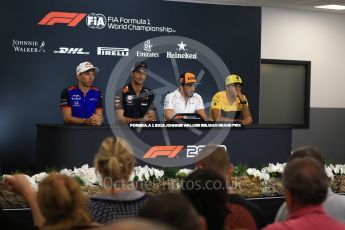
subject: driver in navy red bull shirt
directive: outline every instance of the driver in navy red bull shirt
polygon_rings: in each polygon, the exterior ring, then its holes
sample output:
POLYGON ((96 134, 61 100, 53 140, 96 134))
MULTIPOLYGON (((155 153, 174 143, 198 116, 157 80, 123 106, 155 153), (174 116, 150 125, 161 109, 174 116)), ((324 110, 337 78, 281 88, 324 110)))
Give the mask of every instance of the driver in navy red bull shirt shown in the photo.
POLYGON ((142 122, 155 121, 156 117, 155 112, 155 96, 152 90, 144 86, 145 81, 147 76, 147 64, 144 62, 135 62, 130 73, 131 77, 131 82, 123 87, 121 90, 117 91, 114 102, 116 115, 119 121, 124 124, 128 124, 134 122, 142 122))
POLYGON ((99 69, 89 62, 83 62, 78 65, 76 69, 77 85, 71 86, 63 90, 61 94, 61 98, 60 105, 65 124, 83 124, 87 125, 96 126, 102 125, 103 121, 103 116, 102 95, 101 90, 93 86, 94 79, 99 70, 99 69))

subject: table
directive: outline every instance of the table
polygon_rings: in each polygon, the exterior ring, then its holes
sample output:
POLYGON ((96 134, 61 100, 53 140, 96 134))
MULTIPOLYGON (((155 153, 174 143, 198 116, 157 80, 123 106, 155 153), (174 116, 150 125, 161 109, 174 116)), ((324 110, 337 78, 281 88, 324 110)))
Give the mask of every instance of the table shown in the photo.
MULTIPOLYGON (((93 165, 93 159, 98 150, 100 144, 104 138, 114 135, 110 126, 106 125, 98 127, 92 127, 80 125, 50 124, 37 124, 37 139, 36 152, 37 156, 36 171, 41 171, 51 168, 59 169, 66 168, 72 169, 86 164, 93 165)), ((285 127, 251 126, 244 129, 231 129, 221 144, 225 145, 230 155, 231 161, 236 164, 241 163, 252 167, 268 163, 285 162, 291 151, 291 129, 285 127)), ((194 167, 195 158, 187 156, 189 154, 196 154, 200 146, 209 144, 210 140, 202 141, 208 134, 197 135, 189 130, 176 128, 167 130, 168 135, 170 139, 170 145, 180 145, 184 147, 177 157, 173 159, 158 157, 154 159, 144 159, 143 156, 152 146, 166 145, 164 137, 161 130, 146 128, 136 133, 132 133, 130 138, 139 139, 147 145, 138 150, 139 144, 131 143, 138 160, 138 165, 154 165, 158 168, 163 167, 169 167, 169 165, 164 165, 163 158, 169 162, 180 162, 185 163, 182 167, 194 167), (194 148, 193 152, 190 151, 194 148)), ((125 135, 133 130, 129 128, 120 129, 120 135, 125 135)), ((222 132, 221 128, 213 128, 212 132, 222 132)))

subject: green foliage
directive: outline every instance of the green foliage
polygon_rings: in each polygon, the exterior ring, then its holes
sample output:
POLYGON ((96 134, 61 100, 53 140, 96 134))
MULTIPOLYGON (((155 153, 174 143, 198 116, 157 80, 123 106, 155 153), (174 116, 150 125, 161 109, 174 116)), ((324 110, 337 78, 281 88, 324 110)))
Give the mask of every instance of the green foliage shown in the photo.
POLYGON ((331 164, 334 165, 337 163, 332 159, 325 159, 325 165, 328 166, 331 164))
POLYGON ((176 173, 176 178, 180 178, 180 179, 184 178, 188 176, 186 173, 182 172, 178 173, 176 173))
POLYGON ((85 184, 84 182, 79 176, 75 176, 74 179, 78 182, 80 186, 85 186, 85 184))
POLYGON ((164 168, 162 169, 164 172, 164 176, 162 177, 166 179, 171 178, 175 178, 177 177, 177 173, 179 170, 179 168, 169 167, 168 168, 164 168))
POLYGON ((259 164, 257 164, 259 165, 255 167, 256 169, 260 171, 265 167, 267 167, 267 164, 261 163, 259 164))
POLYGON ((247 172, 246 172, 248 168, 248 166, 244 164, 240 164, 242 163, 239 164, 234 167, 233 174, 233 176, 243 176, 247 175, 247 172))
POLYGON ((269 172, 270 177, 277 178, 281 177, 282 174, 278 172, 271 172, 270 174, 269 172))
POLYGON ((54 173, 60 172, 54 167, 46 167, 44 172, 46 172, 47 174, 54 173))

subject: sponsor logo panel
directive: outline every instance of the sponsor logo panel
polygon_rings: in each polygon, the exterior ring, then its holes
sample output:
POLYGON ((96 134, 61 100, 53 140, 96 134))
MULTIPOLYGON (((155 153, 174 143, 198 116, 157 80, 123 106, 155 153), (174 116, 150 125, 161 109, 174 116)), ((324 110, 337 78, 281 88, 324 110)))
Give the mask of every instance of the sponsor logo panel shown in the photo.
POLYGON ((176 45, 178 46, 174 52, 169 51, 166 53, 166 57, 170 59, 191 59, 196 60, 197 58, 197 52, 195 53, 190 53, 186 51, 188 51, 187 44, 186 44, 182 41, 176 45))
POLYGON ((129 54, 129 48, 123 48, 107 47, 97 47, 97 55, 115 56, 128 56, 129 54))
POLYGON ((145 158, 156 158, 160 156, 166 157, 169 158, 173 158, 177 157, 178 153, 182 150, 184 146, 154 146, 149 149, 149 151, 142 157, 145 158))
POLYGON ((44 53, 46 52, 45 47, 46 49, 46 45, 45 41, 37 41, 23 40, 19 40, 13 39, 12 44, 12 45, 14 52, 29 53, 44 53))
POLYGON ((53 11, 46 14, 38 23, 38 25, 43 26, 53 26, 56 24, 64 24, 69 27, 75 27, 79 25, 81 21, 85 18, 85 22, 87 26, 91 29, 102 29, 106 28, 110 30, 121 30, 132 31, 153 32, 170 33, 174 33, 177 31, 169 26, 161 25, 151 25, 151 19, 147 18, 129 18, 121 16, 107 16, 101 13, 90 13, 62 12, 57 12, 53 11))
POLYGON ((75 48, 63 47, 59 47, 59 50, 54 50, 54 53, 59 54, 72 54, 72 55, 76 54, 81 55, 89 55, 90 53, 86 51, 84 51, 84 48, 75 48))
POLYGON ((62 12, 49 12, 46 16, 39 21, 38 25, 41 25, 52 26, 58 23, 63 24, 65 24, 70 27, 74 27, 78 25, 80 22, 86 15, 85 13, 80 13, 62 12))
MULTIPOLYGON (((159 157, 172 158, 174 158, 179 157, 179 153, 181 152, 184 147, 183 145, 178 145, 180 146, 154 146, 149 149, 145 154, 143 157, 144 159, 151 158, 151 159, 159 157)), ((187 145, 186 148, 186 157, 188 158, 192 158, 197 157, 199 153, 206 145, 187 145)), ((224 148, 225 152, 228 148, 224 145, 218 145, 218 147, 224 148)))
POLYGON ((141 51, 137 51, 136 54, 137 57, 153 58, 157 58, 159 57, 159 53, 153 52, 152 51, 153 46, 154 46, 151 42, 151 40, 146 40, 143 45, 143 50, 141 51))

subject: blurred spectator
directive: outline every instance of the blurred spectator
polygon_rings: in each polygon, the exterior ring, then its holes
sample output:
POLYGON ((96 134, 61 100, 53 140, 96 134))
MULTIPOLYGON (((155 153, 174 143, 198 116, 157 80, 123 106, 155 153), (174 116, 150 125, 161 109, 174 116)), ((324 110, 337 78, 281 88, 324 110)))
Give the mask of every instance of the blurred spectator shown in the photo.
POLYGON ((86 207, 86 198, 76 180, 68 176, 57 174, 51 174, 44 179, 39 185, 37 194, 33 189, 27 178, 23 175, 10 176, 6 177, 6 181, 15 192, 23 196, 31 209, 35 225, 41 229, 47 230, 50 229, 58 230, 73 229, 81 229, 97 227, 99 225, 91 223, 91 218, 86 207))
POLYGON ((110 225, 99 228, 99 230, 176 230, 174 229, 161 224, 149 221, 150 220, 145 220, 138 218, 134 220, 133 219, 129 220, 130 219, 117 221, 116 222, 110 225))
POLYGON ((208 145, 200 152, 197 158, 196 166, 200 169, 211 169, 217 172, 223 176, 228 185, 227 205, 229 210, 229 214, 225 221, 225 226, 231 229, 243 228, 246 229, 259 229, 263 228, 266 224, 261 208, 252 203, 248 201, 240 195, 235 193, 232 189, 231 184, 231 179, 233 171, 233 165, 231 164, 229 155, 226 150, 222 147, 214 145, 208 145))
MULTIPOLYGON (((328 187, 328 191, 326 201, 322 204, 327 214, 340 221, 345 224, 345 197, 341 195, 337 194, 332 191, 330 187, 328 187)), ((318 150, 314 148, 309 146, 304 146, 306 147, 301 147, 294 150, 290 156, 288 162, 296 158, 311 157, 316 159, 324 168, 325 162, 321 154, 318 150)), ((288 210, 285 202, 279 209, 275 217, 275 221, 283 221, 287 219, 288 215, 288 210)))
MULTIPOLYGON (((140 213, 140 217, 148 219, 157 222, 163 223, 180 230, 197 230, 201 229, 199 216, 194 208, 187 198, 180 194, 176 193, 167 193, 154 196, 144 206, 140 213)), ((203 222, 205 226, 205 221, 203 221, 203 222)))
POLYGON ((123 139, 119 138, 109 137, 102 142, 94 161, 96 169, 96 173, 100 174, 102 185, 104 189, 101 193, 95 195, 90 198, 89 208, 94 220, 99 223, 106 224, 110 223, 114 220, 138 216, 139 211, 146 202, 149 197, 144 193, 136 190, 129 185, 128 181, 136 162, 134 154, 129 144, 123 139))
POLYGON ((311 157, 305 157, 301 158, 297 158, 289 161, 285 167, 282 180, 285 190, 285 198, 287 207, 289 211, 289 216, 287 220, 283 222, 276 222, 266 227, 265 230, 280 230, 287 229, 291 230, 295 229, 312 230, 322 230, 326 229, 339 230, 345 230, 345 225, 333 218, 327 215, 323 209, 322 204, 327 197, 327 193, 329 180, 326 174, 323 166, 318 161, 311 157))
POLYGON ((207 227, 208 230, 219 230, 224 229, 224 222, 228 212, 226 204, 227 200, 227 192, 225 180, 218 174, 214 171, 207 169, 201 169, 193 172, 187 177, 183 183, 182 192, 191 202, 200 215, 206 219, 207 227))

